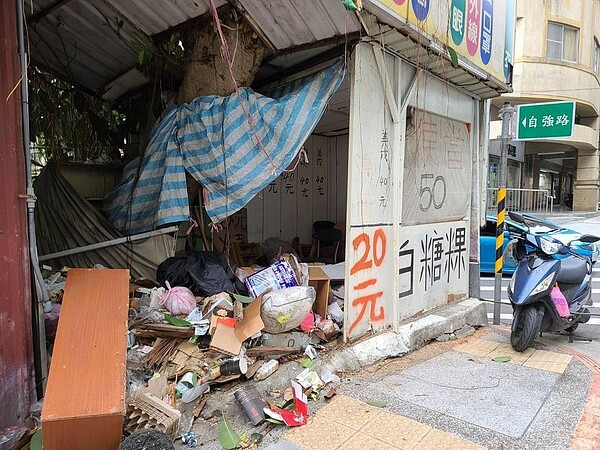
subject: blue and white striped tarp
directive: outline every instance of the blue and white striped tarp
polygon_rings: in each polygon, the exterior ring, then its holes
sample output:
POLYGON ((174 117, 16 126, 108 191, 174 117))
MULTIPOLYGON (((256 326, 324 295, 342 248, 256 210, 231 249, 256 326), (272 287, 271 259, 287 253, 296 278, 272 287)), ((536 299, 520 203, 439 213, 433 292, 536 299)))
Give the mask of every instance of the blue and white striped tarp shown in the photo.
POLYGON ((105 211, 115 227, 123 233, 131 234, 147 231, 167 224, 187 220, 189 213, 185 169, 208 190, 207 212, 213 223, 218 223, 242 208, 260 191, 283 172, 292 162, 324 113, 328 100, 342 82, 346 70, 341 60, 318 74, 293 82, 272 92, 270 97, 259 94, 248 88, 241 88, 239 99, 236 92, 227 97, 208 96, 198 97, 189 103, 171 107, 156 125, 142 160, 136 159, 125 168, 123 180, 115 190, 105 198, 105 211), (240 103, 240 98, 255 126, 251 127, 240 103), (264 149, 256 142, 258 134, 264 149))

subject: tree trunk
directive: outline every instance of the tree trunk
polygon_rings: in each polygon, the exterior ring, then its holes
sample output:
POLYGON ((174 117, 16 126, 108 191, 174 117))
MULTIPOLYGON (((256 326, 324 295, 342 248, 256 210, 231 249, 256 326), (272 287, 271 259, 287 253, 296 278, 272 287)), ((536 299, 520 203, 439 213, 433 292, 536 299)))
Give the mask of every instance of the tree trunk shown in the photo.
MULTIPOLYGON (((189 102, 199 96, 210 95, 227 96, 234 92, 234 87, 228 65, 221 55, 221 40, 211 15, 184 38, 185 57, 184 76, 178 91, 176 102, 180 104, 189 102)), ((256 74, 260 67, 266 46, 239 13, 232 9, 222 7, 219 12, 223 34, 228 45, 232 63, 232 70, 236 81, 239 87, 247 87, 251 85, 256 74)), ((190 207, 199 203, 197 199, 200 189, 200 185, 186 170, 186 178, 190 207)), ((207 226, 210 221, 204 210, 205 220, 207 226)))
MULTIPOLYGON (((178 92, 177 103, 191 102, 196 96, 209 95, 227 96, 232 93, 234 89, 227 62, 221 57, 221 41, 211 16, 187 36, 186 54, 183 80, 178 92)), ((237 82, 240 87, 250 86, 260 66, 265 48, 264 44, 244 19, 233 10, 220 11, 221 26, 232 58, 233 73, 237 82)))

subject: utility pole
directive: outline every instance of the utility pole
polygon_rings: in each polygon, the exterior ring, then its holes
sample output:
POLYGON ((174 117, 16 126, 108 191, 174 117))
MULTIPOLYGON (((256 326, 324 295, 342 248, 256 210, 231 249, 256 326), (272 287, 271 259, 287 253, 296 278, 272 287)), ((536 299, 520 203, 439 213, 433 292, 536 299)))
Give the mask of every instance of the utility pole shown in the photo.
POLYGON ((499 181, 497 197, 496 245, 495 277, 493 323, 500 324, 501 302, 501 295, 504 241, 504 223, 506 208, 506 191, 507 169, 507 159, 509 143, 511 138, 510 127, 510 122, 514 109, 510 103, 505 102, 500 112, 500 116, 502 120, 501 151, 499 171, 499 181))

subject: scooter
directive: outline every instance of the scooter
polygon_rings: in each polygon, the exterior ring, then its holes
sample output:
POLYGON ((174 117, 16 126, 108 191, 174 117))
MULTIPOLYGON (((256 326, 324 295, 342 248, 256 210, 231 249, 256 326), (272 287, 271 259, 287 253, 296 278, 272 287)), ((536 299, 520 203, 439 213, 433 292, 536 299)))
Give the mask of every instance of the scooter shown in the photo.
MULTIPOLYGON (((549 236, 531 233, 527 231, 513 237, 507 249, 517 261, 517 266, 508 286, 508 296, 513 308, 513 320, 511 330, 511 345, 517 351, 521 352, 529 348, 540 333, 546 332, 567 331, 571 336, 580 323, 585 323, 589 320, 590 314, 588 307, 593 304, 591 296, 591 279, 593 263, 589 255, 578 253, 570 247, 575 242, 591 243, 599 241, 600 237, 583 235, 565 245, 549 236), (568 310, 561 315, 557 306, 551 295, 554 286, 558 286, 568 306, 568 310)), ((517 213, 509 212, 510 219, 525 225, 529 229, 526 218, 517 213)))

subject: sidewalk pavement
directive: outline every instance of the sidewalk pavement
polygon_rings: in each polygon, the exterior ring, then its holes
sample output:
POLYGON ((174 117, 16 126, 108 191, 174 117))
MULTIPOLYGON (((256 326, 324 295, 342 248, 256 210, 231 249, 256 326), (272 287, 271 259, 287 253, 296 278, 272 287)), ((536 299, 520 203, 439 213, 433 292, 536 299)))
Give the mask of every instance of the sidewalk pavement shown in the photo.
MULTIPOLYGON (((534 347, 523 353, 514 352, 510 346, 510 328, 504 325, 488 325, 485 305, 477 300, 470 299, 441 309, 404 325, 396 332, 381 333, 317 359, 311 370, 321 373, 326 369, 335 369, 342 380, 335 386, 337 393, 329 403, 322 397, 309 403, 309 423, 296 429, 266 424, 253 429, 229 391, 214 392, 204 410, 209 414, 193 426, 204 449, 221 448, 216 439, 218 422, 223 412, 233 429, 246 433, 261 432, 266 436, 258 448, 271 450, 434 449, 557 449, 589 450, 600 448, 600 363, 577 349, 565 336, 545 335, 537 340, 534 347)), ((263 382, 252 382, 266 399, 277 402, 292 379, 304 369, 296 361, 281 365, 281 369, 263 382)))
POLYGON ((267 446, 267 450, 392 449, 564 449, 583 450, 600 448, 600 364, 557 340, 542 338, 534 347, 523 353, 514 352, 510 346, 510 329, 505 326, 490 326, 481 329, 472 336, 455 341, 433 343, 400 359, 394 359, 347 377, 337 390, 338 394, 331 402, 318 408, 311 408, 311 417, 307 426, 287 430, 278 441, 267 446))

